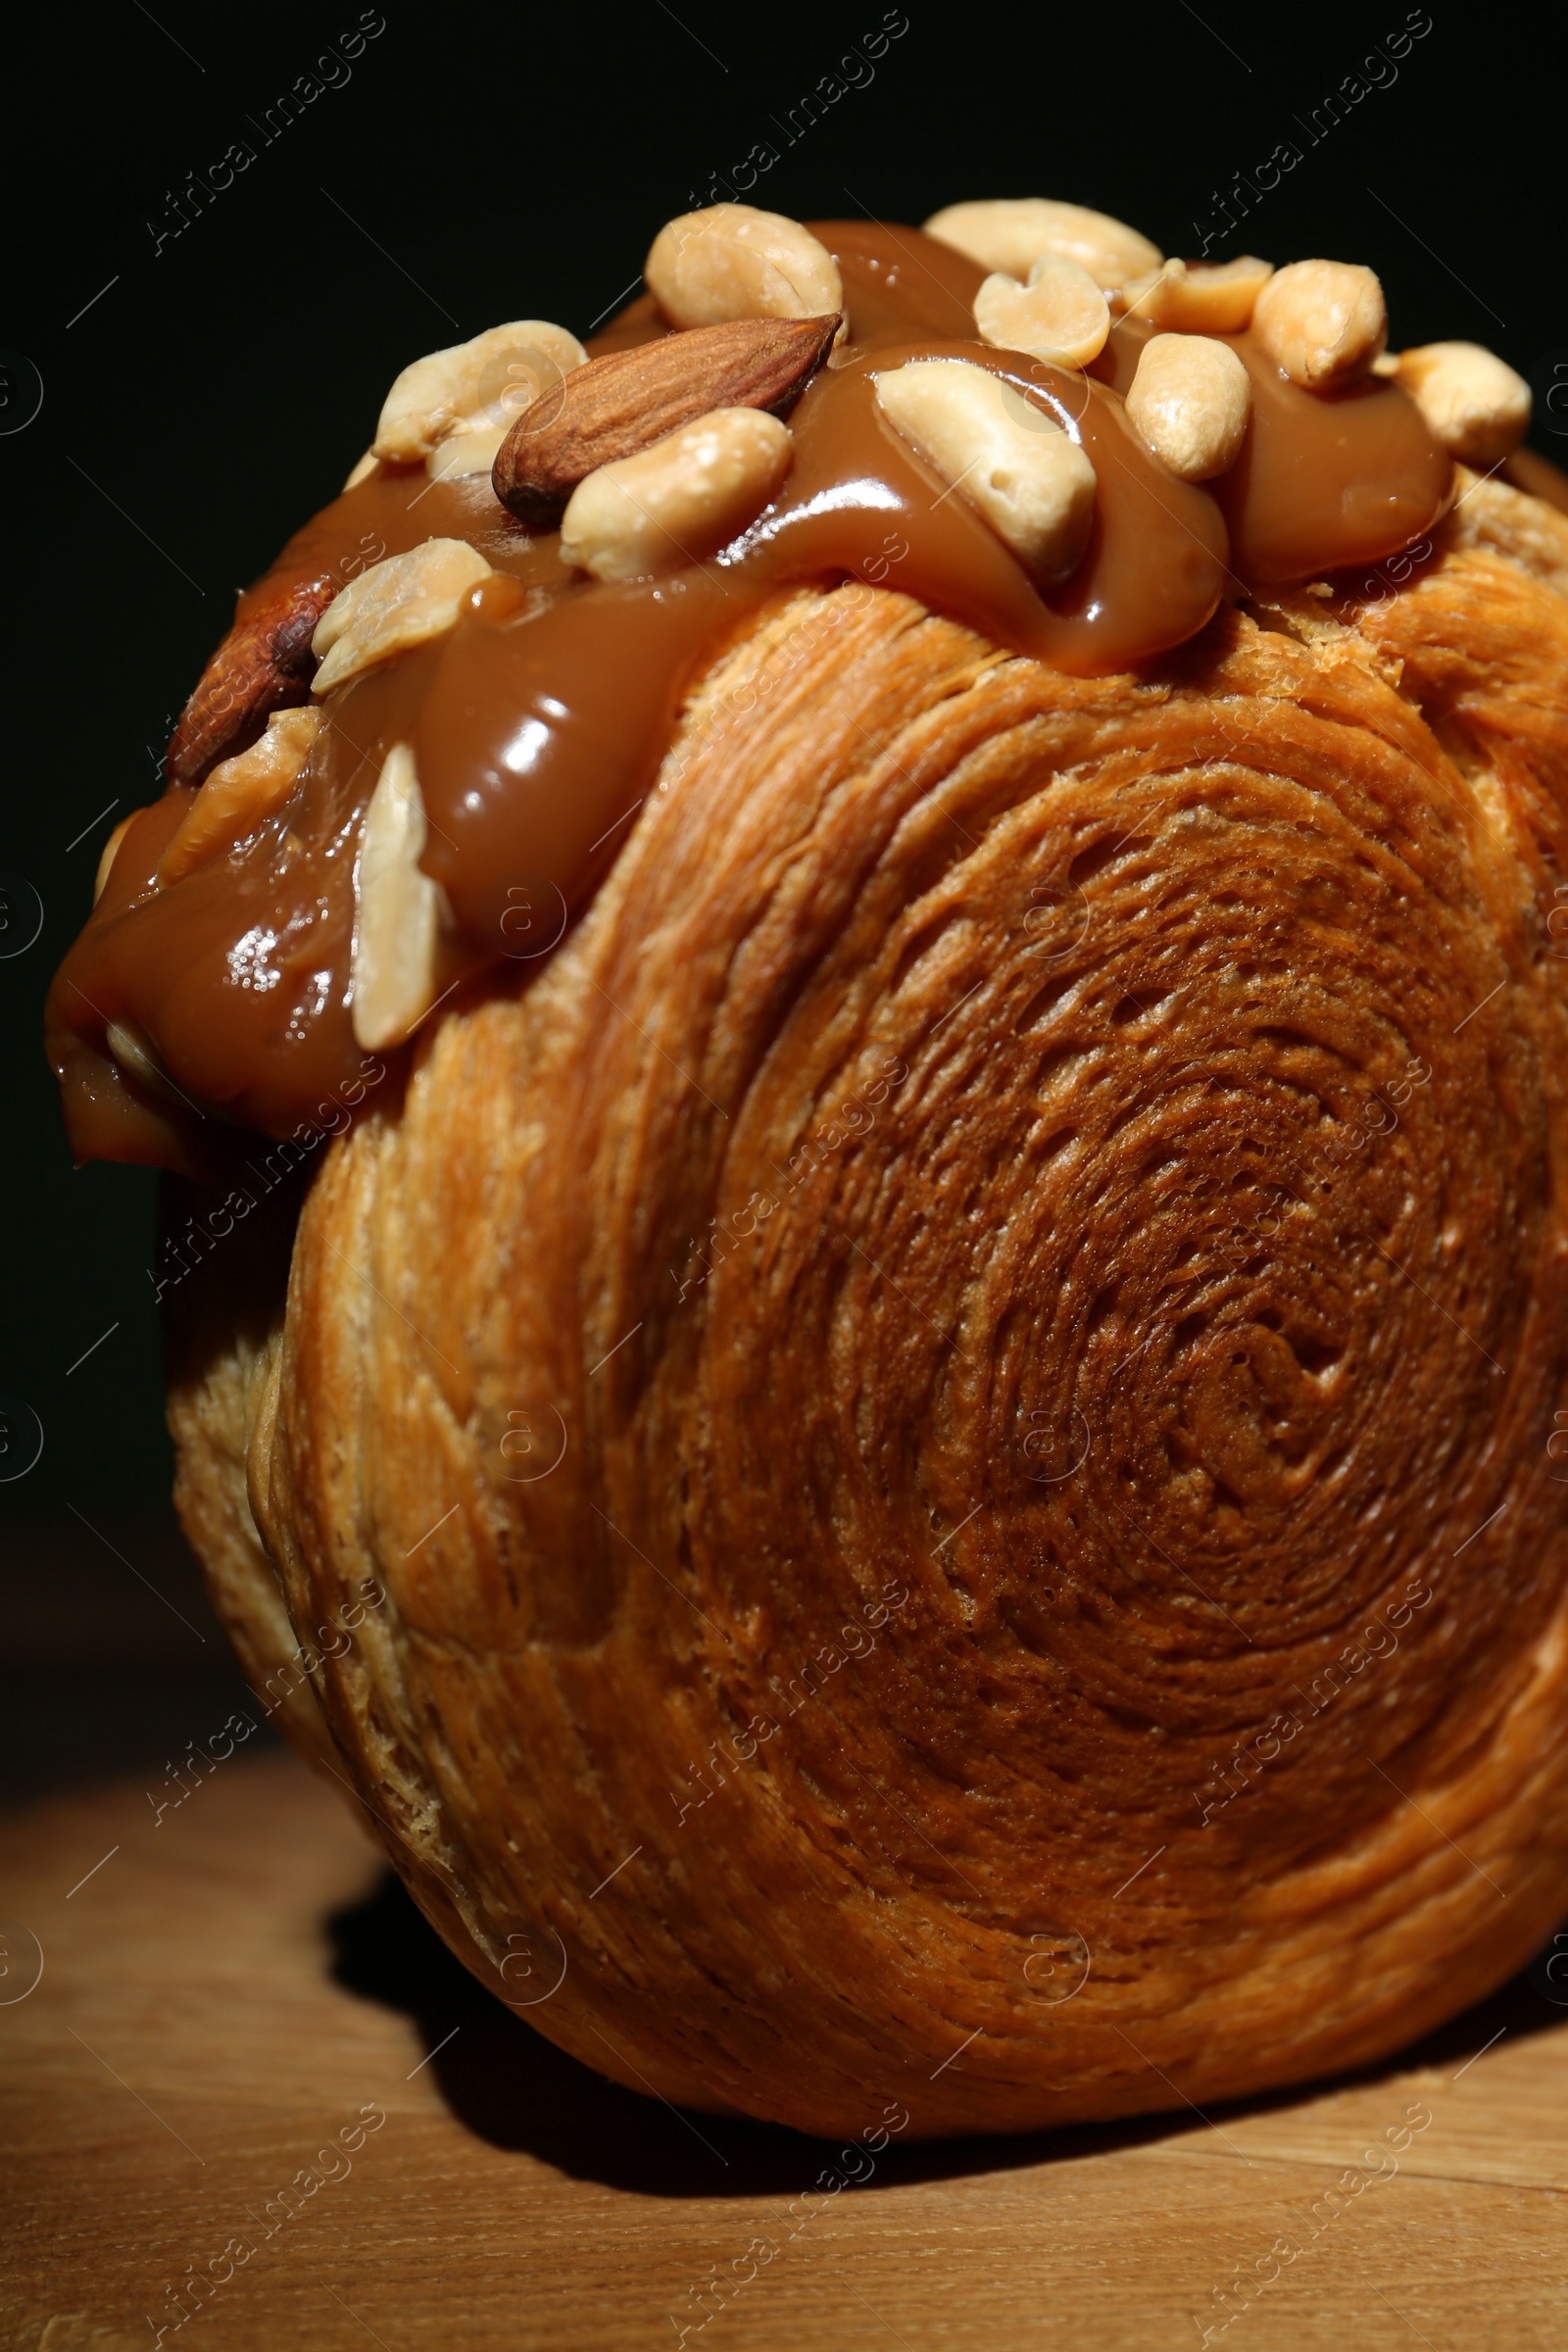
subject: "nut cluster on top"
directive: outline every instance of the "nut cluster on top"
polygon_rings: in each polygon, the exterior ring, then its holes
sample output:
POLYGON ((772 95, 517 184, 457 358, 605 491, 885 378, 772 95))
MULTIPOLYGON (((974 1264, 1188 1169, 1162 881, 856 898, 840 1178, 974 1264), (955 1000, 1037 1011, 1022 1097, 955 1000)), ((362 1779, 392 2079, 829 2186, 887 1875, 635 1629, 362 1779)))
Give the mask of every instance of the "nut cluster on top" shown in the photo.
MULTIPOLYGON (((777 492, 792 460, 787 409, 845 329, 841 276, 831 253, 799 221, 728 202, 675 219, 658 233, 646 263, 645 279, 672 332, 664 344, 590 361, 572 334, 544 320, 514 321, 416 363, 397 378, 354 484, 375 464, 422 464, 434 477, 490 471, 499 498, 526 520, 561 522, 563 558, 598 579, 636 578, 685 564, 745 527, 777 492), (745 338, 767 321, 811 322, 817 331, 787 349, 745 338)), ((1035 198, 955 204, 934 215, 925 230, 988 270, 973 306, 978 339, 1075 370, 1094 364, 1119 316, 1152 324, 1125 405, 1131 421, 1165 466, 1187 481, 1210 481, 1236 464, 1251 414, 1250 378, 1227 336, 1249 328, 1289 379, 1326 395, 1374 370, 1398 378, 1445 448, 1471 465, 1494 466, 1518 444, 1529 418, 1529 387, 1504 364, 1476 345, 1443 342, 1390 357, 1383 290, 1371 269, 1314 258, 1280 269, 1250 255, 1217 266, 1166 258, 1134 228, 1084 206, 1035 198)), ((1069 431, 1016 401, 984 368, 914 361, 875 378, 883 413, 950 485, 956 485, 1045 586, 1070 574, 1086 546, 1097 490, 1091 462, 1069 431)))
POLYGON ((1455 457, 1473 466, 1494 466, 1516 447, 1529 421, 1530 392, 1522 378, 1481 346, 1450 341, 1386 356, 1387 311, 1380 282, 1368 268, 1313 258, 1279 269, 1250 255, 1220 265, 1168 260, 1127 225, 1086 208, 1038 198, 955 204, 927 220, 926 231, 991 270, 975 301, 976 321, 983 339, 1081 368, 1099 356, 1115 316, 1140 317, 1160 330, 1146 345, 1126 405, 1134 423, 1172 470, 1191 480, 1210 479, 1236 462, 1250 401, 1244 368, 1216 337, 1250 327, 1285 375, 1311 392, 1331 392, 1372 371, 1395 376, 1415 400, 1435 437, 1455 457))
MULTIPOLYGON (((488 473, 502 503, 531 524, 560 523, 562 559, 597 580, 630 580, 687 564, 742 532, 777 493, 793 462, 788 409, 845 332, 842 278, 831 253, 799 221, 728 202, 669 221, 653 242, 644 276, 671 332, 662 340, 592 360, 569 331, 541 319, 511 322, 418 361, 398 375, 350 488, 378 466, 423 466, 433 479, 488 473)), ((988 270, 973 303, 978 340, 1081 371, 1099 357, 1118 316, 1152 324, 1126 398, 1126 416, 1163 465, 1186 481, 1213 480, 1237 462, 1250 417, 1250 376, 1226 336, 1248 329, 1289 379, 1325 396, 1374 370, 1398 378, 1445 448, 1472 466, 1494 466, 1519 443, 1529 419, 1528 385, 1480 346, 1446 342, 1389 356, 1383 290, 1370 269, 1314 258, 1280 269, 1250 255, 1219 266, 1166 259, 1132 227, 1071 203, 1025 199, 956 204, 933 216, 925 230, 988 270)), ((976 363, 925 359, 877 372, 875 396, 889 422, 1048 587, 1071 574, 1088 545, 1098 489, 1093 464, 1071 431, 976 363)), ((446 919, 442 892, 418 867, 426 826, 411 750, 396 746, 369 804, 358 887, 352 1000, 355 1034, 368 1048, 398 1043, 434 1001, 446 919)), ((317 699, 399 652, 445 633, 493 574, 466 541, 438 538, 368 568, 324 609, 314 636, 317 699)), ((253 749, 214 767, 165 860, 178 871, 280 804, 309 754, 314 728, 305 713, 284 713, 253 749)))

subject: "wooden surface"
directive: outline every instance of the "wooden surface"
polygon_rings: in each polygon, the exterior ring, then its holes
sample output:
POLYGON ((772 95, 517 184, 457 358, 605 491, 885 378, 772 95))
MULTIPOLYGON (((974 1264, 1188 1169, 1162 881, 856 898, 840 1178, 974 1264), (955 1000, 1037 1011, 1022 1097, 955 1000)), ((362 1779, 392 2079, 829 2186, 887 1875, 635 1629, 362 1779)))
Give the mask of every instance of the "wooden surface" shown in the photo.
POLYGON ((1568 2018, 1524 1979, 1395 2067, 1287 2099, 1112 2131, 886 2151, 860 2185, 800 2202, 839 2151, 781 2132, 686 2117, 614 2088, 573 2064, 473 1985, 414 1912, 335 1793, 289 1759, 236 1754, 158 1822, 139 1783, 60 1798, 14 1817, 0 1830, 0 1960, 1 2344, 56 2352, 186 2342, 240 2352, 272 2347, 673 2347, 738 2352, 788 2347, 1189 2347, 1207 2339, 1231 2352, 1308 2346, 1561 2346, 1568 2330, 1568 2018), (182 2328, 168 2287, 231 2270, 182 2328), (1258 2283, 1229 2327, 1215 2292, 1243 2271, 1258 2283), (718 2309, 693 2295, 717 2274, 730 2283, 718 2309), (300 2174, 297 2213, 277 2196, 300 2174))

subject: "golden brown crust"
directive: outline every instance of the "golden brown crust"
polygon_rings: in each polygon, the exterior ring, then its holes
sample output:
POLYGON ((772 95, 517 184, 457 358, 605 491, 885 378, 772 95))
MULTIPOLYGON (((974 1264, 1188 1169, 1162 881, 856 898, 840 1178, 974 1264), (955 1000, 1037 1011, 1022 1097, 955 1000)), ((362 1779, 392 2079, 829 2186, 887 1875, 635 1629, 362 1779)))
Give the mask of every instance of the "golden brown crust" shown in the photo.
MULTIPOLYGON (((433 1030, 400 1110, 372 1115, 323 1158, 294 1249, 274 1417, 251 1431, 250 1491, 295 1625, 321 1622, 372 1574, 389 1594, 316 1683, 336 1748, 416 1893, 503 1997, 525 2000, 543 2031, 618 2080, 823 2131, 861 2132, 897 2097, 922 2132, 1042 2125, 1227 2095, 1373 2058, 1501 1981, 1561 1912, 1568 1842, 1563 1493, 1551 1446, 1562 1373, 1564 968, 1553 953, 1568 777, 1568 523, 1487 484, 1423 571, 1374 608, 1305 599, 1233 615, 1140 678, 1075 680, 995 651, 891 593, 804 594, 764 617, 708 677, 614 874, 557 957, 433 1030)), ((232 1496, 237 1352, 220 1412, 173 1392, 185 1493, 232 1496)), ((234 1541, 185 1505, 238 1613, 234 1541)))
POLYGON ((166 1178, 161 1200, 166 1249, 164 1333, 169 1420, 176 1450, 175 1504, 185 1536, 203 1565, 210 1597, 248 1680, 275 1724, 302 1753, 325 1768, 334 1754, 278 1582, 258 1534, 248 1487, 248 1463, 270 1449, 282 1343, 287 1269, 298 1206, 298 1186, 278 1192, 236 1225, 231 1217, 211 1257, 176 1247, 192 1216, 210 1209, 210 1195, 178 1178, 166 1178))
POLYGON ((1568 514, 1501 479, 1477 474, 1457 466, 1455 504, 1439 536, 1446 548, 1482 548, 1494 550, 1563 595, 1568 593, 1568 514))

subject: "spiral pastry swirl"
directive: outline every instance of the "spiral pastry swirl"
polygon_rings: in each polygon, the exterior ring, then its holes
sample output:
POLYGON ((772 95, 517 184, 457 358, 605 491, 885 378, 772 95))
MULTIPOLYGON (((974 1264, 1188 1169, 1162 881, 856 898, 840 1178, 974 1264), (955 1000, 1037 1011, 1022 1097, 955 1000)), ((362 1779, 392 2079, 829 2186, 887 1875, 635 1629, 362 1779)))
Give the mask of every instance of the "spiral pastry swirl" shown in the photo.
POLYGON ((373 1580, 382 1597, 294 1700, 297 1731, 356 1783, 411 1889, 497 1992, 588 2064, 671 2099, 852 2133, 897 2097, 920 2133, 1035 2127, 1237 2093, 1373 2058, 1504 1979, 1554 1922, 1568 1859, 1563 1164, 1568 990, 1568 523, 1491 484, 1389 593, 1257 602, 1136 675, 1078 680, 999 652, 896 593, 854 587, 777 602, 705 677, 626 850, 578 931, 435 1026, 406 1086, 325 1152, 301 1213, 286 1297, 235 1337, 238 1250, 181 1303, 172 1399, 185 1509, 257 1677, 373 1580))

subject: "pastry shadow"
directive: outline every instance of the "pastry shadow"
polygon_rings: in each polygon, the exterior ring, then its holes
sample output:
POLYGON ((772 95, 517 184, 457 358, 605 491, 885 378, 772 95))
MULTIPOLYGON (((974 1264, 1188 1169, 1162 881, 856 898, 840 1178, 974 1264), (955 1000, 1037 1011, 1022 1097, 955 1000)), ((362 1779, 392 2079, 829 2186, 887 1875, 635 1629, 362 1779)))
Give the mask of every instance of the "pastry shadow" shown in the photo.
MULTIPOLYGON (((326 1923, 336 1984, 416 2020, 448 2108, 471 2133, 497 2149, 531 2154, 571 2178, 664 2198, 800 2194, 838 2152, 838 2141, 813 2139, 785 2127, 672 2108, 616 2084, 570 2057, 491 1995, 451 1953, 389 1868, 365 1896, 331 1914, 326 1923)), ((1186 2111, 1020 2134, 976 2135, 891 2148, 863 2188, 1021 2169, 1153 2142, 1191 2131, 1195 2115, 1186 2111)), ((1205 2120, 1220 2122, 1274 2112, 1335 2088, 1374 2083, 1420 2066, 1460 2067, 1499 2035, 1530 2034, 1568 2021, 1568 2007, 1555 2006, 1523 1971, 1488 1998, 1376 2066, 1204 2108, 1205 2120)))

